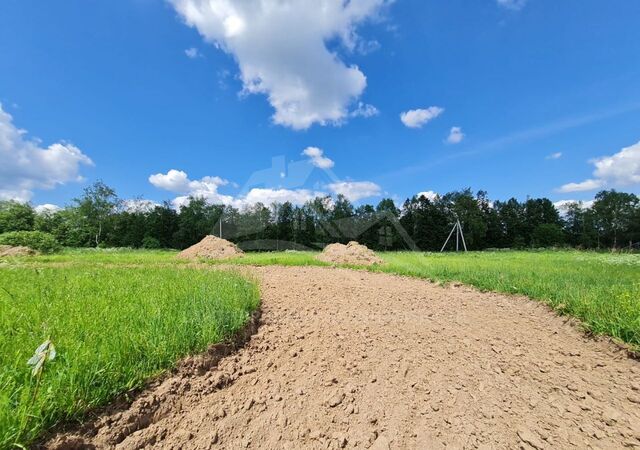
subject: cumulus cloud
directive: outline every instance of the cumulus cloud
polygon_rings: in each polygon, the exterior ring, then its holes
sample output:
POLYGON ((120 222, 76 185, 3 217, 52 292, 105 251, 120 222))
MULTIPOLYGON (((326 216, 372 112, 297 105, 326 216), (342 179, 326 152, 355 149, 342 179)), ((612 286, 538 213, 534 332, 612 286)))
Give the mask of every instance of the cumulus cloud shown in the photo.
POLYGON ((200 179, 191 179, 184 170, 171 169, 164 173, 151 174, 147 179, 153 186, 178 195, 171 202, 176 209, 189 203, 189 197, 204 198, 208 203, 227 205, 242 209, 259 203, 268 204, 289 202, 297 206, 315 198, 341 194, 354 202, 364 198, 381 195, 381 187, 371 181, 341 181, 330 171, 325 172, 330 180, 326 185, 312 189, 304 188, 314 167, 327 170, 335 166, 334 161, 324 155, 324 151, 317 147, 311 146, 304 149, 301 154, 309 158, 289 163, 286 167, 284 158, 275 158, 271 168, 254 172, 237 195, 220 194, 219 188, 228 185, 239 188, 237 184, 216 176, 207 176, 200 179))
POLYGON ((565 193, 571 192, 575 192, 588 191, 598 189, 604 187, 604 181, 596 179, 588 179, 581 182, 574 182, 565 184, 561 186, 557 191, 565 193))
POLYGON ((591 161, 595 166, 594 175, 599 179, 605 180, 607 183, 618 186, 628 186, 640 184, 640 142, 624 149, 613 155, 594 159, 591 161))
POLYGON ((586 209, 591 208, 594 202, 593 200, 584 201, 572 200, 560 200, 553 203, 556 208, 562 215, 566 214, 570 205, 575 204, 580 204, 581 208, 586 209))
POLYGON ((420 128, 430 121, 441 115, 445 111, 442 107, 432 106, 425 109, 417 109, 409 110, 400 114, 400 119, 405 126, 411 128, 420 128))
POLYGON ((159 203, 149 200, 137 198, 135 199, 128 199, 122 201, 122 206, 123 210, 133 213, 147 213, 153 211, 157 206, 161 206, 159 203))
POLYGON ((365 55, 377 51, 381 46, 377 40, 373 39, 374 40, 359 40, 358 44, 356 49, 359 54, 365 55))
MULTIPOLYGON (((198 180, 191 180, 185 171, 171 169, 166 174, 160 173, 149 176, 149 182, 156 187, 179 195, 172 200, 173 206, 177 209, 189 203, 189 197, 203 198, 210 204, 221 204, 241 208, 253 205, 258 202, 268 205, 275 202, 281 203, 290 202, 296 205, 300 205, 318 196, 325 196, 327 193, 303 189, 267 188, 253 188, 244 195, 237 197, 222 194, 218 192, 218 187, 230 184, 227 180, 217 177, 206 176, 198 180)), ((328 159, 322 157, 322 150, 312 147, 305 150, 316 149, 319 153, 313 150, 308 152, 321 160, 328 159)), ((156 205, 152 201, 148 204, 134 203, 136 201, 129 201, 132 208, 156 205)))
POLYGON ((197 180, 191 180, 185 172, 180 170, 171 169, 165 174, 160 173, 149 176, 148 181, 156 187, 177 194, 184 194, 175 198, 173 202, 174 206, 178 207, 188 202, 189 197, 205 198, 209 203, 224 204, 231 204, 234 200, 232 196, 225 195, 218 193, 218 188, 228 184, 228 181, 219 177, 213 177, 207 176, 197 180))
POLYGON ((194 47, 192 47, 185 50, 185 52, 186 56, 191 59, 195 59, 199 57, 202 57, 202 55, 198 49, 194 47))
POLYGON ((557 191, 564 192, 574 192, 594 190, 606 187, 623 187, 632 186, 640 184, 640 141, 632 146, 624 148, 620 151, 610 156, 605 156, 588 161, 595 166, 593 173, 593 177, 580 182, 576 182, 568 183, 560 187, 557 191))
POLYGON ((253 188, 243 197, 236 200, 235 206, 240 207, 253 205, 259 202, 268 205, 276 202, 279 203, 289 202, 295 205, 301 205, 308 201, 318 197, 324 197, 326 193, 304 189, 281 189, 259 188, 253 188))
POLYGON ((379 115, 379 110, 375 106, 361 102, 358 102, 358 104, 354 110, 350 112, 350 117, 362 117, 367 118, 379 115))
POLYGON ((427 191, 419 192, 417 195, 418 198, 425 196, 424 197, 427 199, 431 201, 435 200, 438 196, 439 195, 435 192, 431 190, 427 191))
POLYGON ((44 148, 40 142, 26 137, 26 131, 18 128, 14 125, 12 116, 3 110, 0 104, 0 199, 12 199, 20 201, 28 201, 32 198, 34 189, 51 189, 71 181, 81 181, 80 168, 84 165, 93 165, 92 160, 77 147, 67 142, 60 142, 52 144, 44 148))
POLYGON ((323 169, 329 169, 335 166, 334 161, 327 157, 323 156, 323 150, 317 147, 308 147, 303 150, 302 154, 308 156, 311 163, 313 166, 323 169))
POLYGON ((172 169, 165 174, 160 173, 149 176, 149 181, 156 187, 176 193, 194 192, 201 191, 214 191, 220 186, 228 185, 228 181, 217 176, 213 177, 208 176, 204 177, 199 180, 190 180, 185 172, 172 169))
POLYGON ((41 204, 36 206, 35 205, 34 209, 37 214, 51 214, 56 212, 62 209, 60 206, 53 204, 41 204))
POLYGON ((305 129, 314 124, 340 124, 349 117, 349 106, 360 97, 366 86, 366 76, 356 65, 346 65, 335 51, 327 47, 327 41, 338 41, 351 51, 356 51, 361 40, 356 33, 357 26, 376 16, 390 0, 320 0, 313 2, 302 0, 169 0, 187 25, 196 28, 205 40, 234 57, 238 65, 245 94, 265 94, 275 111, 273 118, 274 123, 297 129, 305 129))
POLYGON ((165 174, 160 173, 149 176, 149 182, 156 187, 162 189, 172 192, 185 192, 189 190, 189 185, 190 181, 187 176, 186 172, 178 170, 172 169, 165 174))
POLYGON ((556 152, 546 156, 545 159, 549 160, 553 160, 560 159, 562 156, 562 152, 556 152))
POLYGON ((497 4, 507 9, 514 10, 521 10, 526 5, 527 1, 528 0, 497 0, 497 4))
POLYGON ((349 201, 357 201, 364 198, 379 196, 381 192, 380 186, 375 183, 368 181, 341 181, 328 184, 327 187, 333 194, 345 196, 349 201))
POLYGON ((446 140, 447 143, 452 144, 456 144, 460 143, 464 139, 465 135, 462 131, 462 127, 455 126, 450 129, 450 132, 446 140))

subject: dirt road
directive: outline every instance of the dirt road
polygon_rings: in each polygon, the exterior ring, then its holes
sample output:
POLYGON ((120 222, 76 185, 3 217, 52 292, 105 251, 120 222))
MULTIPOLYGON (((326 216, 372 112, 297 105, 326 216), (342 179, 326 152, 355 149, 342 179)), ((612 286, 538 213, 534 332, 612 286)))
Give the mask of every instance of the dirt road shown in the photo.
POLYGON ((48 444, 52 447, 143 448, 256 448, 265 449, 342 448, 404 449, 473 448, 603 448, 640 447, 640 364, 606 342, 595 342, 538 303, 521 298, 479 293, 466 287, 440 287, 426 281, 340 269, 267 267, 253 270, 261 280, 263 292, 262 325, 245 348, 222 360, 217 368, 202 374, 179 374, 169 378, 140 397, 128 410, 97 419, 83 436, 59 436, 48 444))

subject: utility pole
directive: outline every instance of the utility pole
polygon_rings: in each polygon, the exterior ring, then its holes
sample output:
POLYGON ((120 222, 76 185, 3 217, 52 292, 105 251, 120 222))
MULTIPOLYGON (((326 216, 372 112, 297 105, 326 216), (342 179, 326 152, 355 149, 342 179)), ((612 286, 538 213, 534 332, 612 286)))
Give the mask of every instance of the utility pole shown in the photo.
POLYGON ((446 246, 454 232, 456 233, 456 252, 459 251, 459 244, 461 239, 463 245, 464 251, 467 252, 467 248, 463 233, 462 227, 458 218, 455 223, 443 245, 440 252, 443 252, 446 246))

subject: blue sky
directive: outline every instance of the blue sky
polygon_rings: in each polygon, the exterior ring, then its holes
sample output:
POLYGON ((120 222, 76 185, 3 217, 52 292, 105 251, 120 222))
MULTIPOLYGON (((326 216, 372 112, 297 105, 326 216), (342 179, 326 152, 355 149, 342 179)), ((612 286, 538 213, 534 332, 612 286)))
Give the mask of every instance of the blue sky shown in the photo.
POLYGON ((383 195, 401 201, 421 191, 443 192, 468 187, 487 190, 491 198, 545 196, 555 200, 590 200, 598 189, 613 188, 638 193, 640 181, 640 3, 632 0, 473 0, 351 0, 245 0, 159 0, 67 1, 3 0, 0 11, 0 197, 64 205, 90 182, 101 178, 123 197, 179 201, 190 193, 236 205, 275 199, 301 201, 318 193, 344 193, 357 202, 378 202, 383 195), (257 170, 264 175, 246 183, 257 170))

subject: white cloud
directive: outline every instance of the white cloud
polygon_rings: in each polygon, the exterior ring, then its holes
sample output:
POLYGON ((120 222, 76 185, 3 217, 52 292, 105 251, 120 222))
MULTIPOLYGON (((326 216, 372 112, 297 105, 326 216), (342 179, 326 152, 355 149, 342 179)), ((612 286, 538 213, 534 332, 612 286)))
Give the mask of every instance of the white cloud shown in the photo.
MULTIPOLYGON (((264 188, 253 188, 244 196, 236 197, 219 193, 217 188, 229 184, 227 180, 217 177, 206 176, 198 180, 191 180, 184 171, 172 169, 165 174, 160 173, 149 176, 150 183, 156 187, 177 194, 182 194, 173 199, 172 203, 176 209, 189 203, 189 197, 203 198, 210 204, 222 204, 242 208, 260 202, 266 205, 276 202, 283 203, 288 201, 298 206, 317 196, 325 196, 326 193, 304 189, 264 188)), ((328 159, 322 157, 322 150, 310 146, 307 153, 321 160, 328 159)))
POLYGON ((195 59, 203 56, 200 51, 196 48, 194 47, 190 47, 192 48, 185 49, 185 53, 187 57, 191 59, 195 59))
POLYGON ((135 212, 140 213, 147 213, 152 211, 158 206, 162 206, 158 203, 150 200, 142 199, 129 199, 122 201, 122 207, 125 211, 133 213, 135 212))
POLYGON ((0 103, 0 199, 12 199, 20 201, 27 201, 32 199, 34 189, 51 189, 71 181, 81 181, 80 169, 81 165, 93 165, 91 159, 78 148, 70 143, 62 142, 55 143, 45 148, 41 147, 41 143, 36 140, 26 138, 26 131, 16 128, 11 115, 3 110, 0 103))
POLYGON ((450 132, 446 140, 447 143, 452 144, 456 144, 460 143, 464 139, 465 135, 462 131, 462 127, 460 127, 455 126, 450 129, 450 132))
POLYGON ((521 10, 526 5, 527 1, 528 0, 497 0, 497 4, 507 9, 514 10, 521 10))
POLYGON ((357 52, 363 55, 366 55, 373 52, 377 51, 381 47, 380 43, 376 40, 364 40, 360 39, 358 43, 356 48, 357 52))
POLYGON ((619 186, 627 186, 640 184, 640 141, 634 145, 623 149, 619 152, 613 155, 594 159, 591 161, 595 166, 594 174, 597 178, 605 180, 609 184, 619 186))
POLYGON ((212 177, 208 176, 204 177, 199 180, 190 180, 185 172, 179 170, 171 169, 165 174, 160 173, 149 176, 148 181, 156 187, 162 189, 178 194, 185 194, 177 197, 173 200, 174 206, 178 207, 188 202, 189 197, 205 198, 209 203, 222 204, 232 204, 234 200, 232 196, 220 194, 217 188, 228 184, 228 181, 219 177, 212 177))
POLYGON ((574 182, 565 184, 561 186, 557 191, 565 193, 571 192, 575 192, 588 191, 598 189, 604 187, 604 181, 596 179, 588 179, 581 182, 576 183, 574 182))
POLYGON ((172 201, 174 208, 178 209, 182 206, 188 204, 191 197, 196 198, 201 198, 206 200, 210 204, 234 205, 234 197, 227 195, 223 195, 217 192, 217 189, 212 191, 196 191, 190 192, 186 195, 182 195, 175 198, 172 201))
POLYGON ((149 176, 148 180, 153 185, 158 188, 173 192, 187 192, 189 189, 189 185, 190 181, 186 173, 183 171, 172 169, 165 174, 160 173, 149 176))
POLYGON ((612 155, 593 159, 588 161, 595 166, 592 178, 576 183, 568 183, 560 187, 557 191, 564 192, 571 192, 595 190, 606 186, 613 187, 623 187, 636 185, 640 184, 640 141, 632 146, 624 148, 619 152, 612 155))
POLYGON ((307 156, 310 158, 310 162, 316 167, 323 169, 329 169, 335 166, 334 161, 327 157, 323 156, 323 150, 317 147, 308 147, 303 150, 302 154, 307 156))
POLYGON ((367 118, 379 115, 379 110, 375 106, 361 102, 358 102, 357 106, 354 110, 349 113, 350 117, 362 117, 367 118))
POLYGON ((322 197, 328 195, 325 193, 306 189, 262 188, 252 188, 245 196, 239 197, 218 194, 214 196, 206 196, 196 192, 186 195, 177 197, 171 202, 177 210, 182 206, 187 205, 190 197, 203 198, 210 204, 222 204, 241 209, 260 203, 268 206, 273 203, 280 203, 289 202, 295 205, 302 205, 307 201, 318 197, 322 197))
POLYGON ((150 183, 156 187, 175 193, 182 193, 198 191, 208 191, 217 190, 218 187, 228 184, 228 181, 219 177, 214 177, 206 176, 199 180, 190 180, 185 172, 179 170, 171 169, 165 174, 160 173, 149 176, 150 183))
POLYGON ((305 129, 314 124, 340 124, 349 117, 349 104, 359 98, 366 86, 366 77, 357 66, 345 64, 334 50, 327 48, 327 41, 338 40, 350 51, 356 51, 361 41, 356 32, 357 26, 367 20, 375 17, 390 0, 320 0, 313 2, 302 0, 169 0, 188 26, 195 27, 205 40, 233 56, 238 64, 245 93, 265 94, 275 111, 273 118, 274 123, 297 129, 305 129))
POLYGON ((562 214, 566 213, 567 210, 569 205, 576 203, 576 201, 574 200, 561 200, 553 203, 554 207, 562 214))
POLYGON ((425 109, 419 109, 409 110, 400 114, 400 119, 404 125, 410 128, 420 128, 427 123, 440 115, 444 112, 443 108, 435 106, 430 107, 425 109))
POLYGON ((318 197, 324 197, 326 193, 302 189, 294 189, 296 190, 286 189, 252 188, 245 197, 238 199, 235 203, 235 207, 249 206, 259 202, 268 205, 276 202, 279 203, 289 202, 295 205, 301 205, 308 201, 318 197))
POLYGON ((419 192, 417 195, 418 198, 423 196, 427 199, 431 201, 435 200, 438 196, 439 195, 435 192, 430 190, 429 191, 419 192))
POLYGON ((568 211, 568 207, 573 204, 579 204, 583 209, 587 209, 592 207, 594 200, 583 201, 573 200, 561 200, 553 203, 557 210, 563 215, 568 211))
POLYGON ((556 152, 546 156, 545 159, 550 160, 554 160, 559 159, 563 156, 562 152, 556 152))
MULTIPOLYGON (((178 209, 182 206, 188 204, 190 197, 203 198, 210 204, 222 204, 231 206, 241 209, 260 203, 266 204, 290 202, 295 205, 300 205, 317 197, 324 197, 341 194, 353 201, 380 195, 382 189, 376 184, 369 181, 335 181, 325 186, 329 192, 302 188, 304 180, 294 180, 296 184, 291 184, 289 179, 284 172, 278 171, 276 179, 251 178, 246 187, 265 185, 265 187, 254 187, 237 195, 228 195, 218 192, 219 187, 231 184, 226 180, 220 177, 207 176, 197 180, 190 179, 187 173, 180 170, 172 169, 164 173, 159 173, 149 176, 148 181, 156 187, 178 195, 172 201, 174 208, 178 209), (269 187, 270 184, 278 185, 269 187)), ((314 166, 324 169, 328 169, 334 166, 334 162, 325 156, 321 148, 313 147, 308 147, 301 153, 309 158, 309 162, 314 166)), ((144 206, 156 206, 153 202, 143 205, 134 204, 131 199, 131 207, 144 206)), ((303 160, 297 163, 307 165, 303 160)), ((128 210, 127 201, 124 207, 128 210)))
POLYGON ((35 205, 34 209, 37 214, 51 214, 61 210, 62 209, 60 206, 53 204, 41 204, 36 206, 35 205))
POLYGON ((357 201, 364 198, 379 196, 381 192, 380 186, 375 183, 368 181, 341 181, 339 182, 331 183, 327 185, 328 189, 333 193, 337 195, 344 195, 349 201, 357 201))

